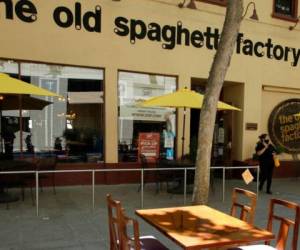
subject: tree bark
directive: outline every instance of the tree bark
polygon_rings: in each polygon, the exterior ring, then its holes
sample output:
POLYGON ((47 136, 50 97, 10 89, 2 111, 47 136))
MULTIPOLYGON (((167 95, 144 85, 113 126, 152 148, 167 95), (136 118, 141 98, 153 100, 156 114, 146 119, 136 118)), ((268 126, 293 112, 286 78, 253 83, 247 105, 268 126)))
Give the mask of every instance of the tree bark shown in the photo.
POLYGON ((206 204, 208 201, 210 178, 210 174, 211 154, 215 120, 217 109, 217 104, 224 81, 231 59, 242 19, 243 9, 243 0, 228 0, 225 19, 221 36, 218 49, 216 52, 210 71, 203 103, 200 120, 198 138, 198 143, 195 178, 194 182, 193 203, 196 204, 206 204))

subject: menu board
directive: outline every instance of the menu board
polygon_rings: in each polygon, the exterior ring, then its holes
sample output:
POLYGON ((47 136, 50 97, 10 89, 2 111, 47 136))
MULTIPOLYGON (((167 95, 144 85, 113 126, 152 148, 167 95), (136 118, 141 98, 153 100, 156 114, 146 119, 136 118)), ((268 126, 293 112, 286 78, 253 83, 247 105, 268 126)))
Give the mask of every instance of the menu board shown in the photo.
POLYGON ((145 156, 148 162, 155 162, 158 157, 159 157, 160 147, 160 134, 158 133, 139 133, 138 147, 139 157, 141 154, 145 156))

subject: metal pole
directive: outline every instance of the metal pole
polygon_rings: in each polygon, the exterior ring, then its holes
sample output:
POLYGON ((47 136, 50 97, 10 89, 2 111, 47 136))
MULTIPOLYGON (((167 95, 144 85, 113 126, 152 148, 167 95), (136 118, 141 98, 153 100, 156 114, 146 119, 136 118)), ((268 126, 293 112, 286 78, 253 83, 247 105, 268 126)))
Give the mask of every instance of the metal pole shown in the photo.
MULTIPOLYGON (((23 125, 22 108, 22 96, 23 95, 19 94, 19 122, 20 138, 20 158, 23 159, 23 125)), ((21 64, 22 63, 18 62, 18 79, 21 80, 21 64)))
POLYGON ((186 197, 187 185, 186 181, 187 183, 187 170, 185 167, 184 172, 184 205, 186 205, 186 197))
POLYGON ((37 170, 35 173, 36 185, 36 189, 35 187, 36 191, 36 215, 39 216, 39 173, 37 170))
POLYGON ((223 197, 222 198, 224 203, 225 199, 225 167, 223 167, 223 196, 222 194, 223 197))
POLYGON ((184 107, 183 116, 183 126, 182 141, 182 153, 181 158, 182 160, 184 156, 185 136, 185 124, 186 120, 185 122, 186 116, 186 107, 184 107))
POLYGON ((141 208, 145 207, 144 206, 144 170, 142 167, 141 172, 141 208))
POLYGON ((259 195, 259 188, 260 174, 260 169, 258 165, 257 172, 257 198, 259 195))
POLYGON ((95 170, 93 170, 92 173, 92 205, 94 211, 95 208, 95 170))

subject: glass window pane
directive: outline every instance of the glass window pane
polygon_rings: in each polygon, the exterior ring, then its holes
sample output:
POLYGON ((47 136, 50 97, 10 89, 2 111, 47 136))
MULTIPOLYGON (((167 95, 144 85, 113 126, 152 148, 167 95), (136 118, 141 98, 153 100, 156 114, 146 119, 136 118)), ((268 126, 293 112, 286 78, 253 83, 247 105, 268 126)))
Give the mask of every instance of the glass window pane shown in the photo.
MULTIPOLYGON (((6 108, 5 104, 7 95, 1 92, 0 99, 0 148, 1 158, 12 159, 13 157, 13 147, 15 140, 15 131, 19 130, 20 125, 18 117, 19 117, 19 113, 15 116, 9 116, 6 112, 6 108)), ((18 64, 11 60, 0 60, 0 72, 5 73, 14 77, 18 79, 18 64)), ((18 102, 18 96, 13 101, 18 102)), ((18 106, 18 103, 15 103, 14 105, 18 106)))
MULTIPOLYGON (((30 107, 26 110, 22 110, 23 118, 23 151, 25 155, 29 155, 33 153, 37 156, 44 157, 50 154, 54 154, 58 155, 59 160, 63 162, 81 162, 102 161, 103 157, 103 70, 96 69, 29 63, 21 63, 21 72, 22 80, 59 94, 62 98, 37 96, 31 96, 34 98, 44 100, 51 103, 40 110, 36 110, 30 107)), ((20 131, 18 128, 15 132, 14 152, 16 156, 20 150, 20 131)), ((8 111, 3 111, 3 116, 11 117, 11 121, 19 118, 18 110, 10 110, 8 111)), ((19 73, 10 69, 5 71, 15 75, 19 73)))
POLYGON ((292 16, 294 15, 293 11, 293 4, 292 0, 275 0, 275 11, 276 13, 285 15, 292 16))
POLYGON ((151 97, 158 96, 176 91, 176 78, 172 77, 146 74, 127 72, 119 72, 119 81, 118 85, 119 89, 119 161, 138 161, 140 139, 141 133, 159 133, 159 138, 160 154, 165 155, 167 150, 172 150, 174 153, 174 144, 176 127, 175 126, 175 109, 154 107, 148 108, 141 107, 137 105, 137 102, 149 99, 151 97))

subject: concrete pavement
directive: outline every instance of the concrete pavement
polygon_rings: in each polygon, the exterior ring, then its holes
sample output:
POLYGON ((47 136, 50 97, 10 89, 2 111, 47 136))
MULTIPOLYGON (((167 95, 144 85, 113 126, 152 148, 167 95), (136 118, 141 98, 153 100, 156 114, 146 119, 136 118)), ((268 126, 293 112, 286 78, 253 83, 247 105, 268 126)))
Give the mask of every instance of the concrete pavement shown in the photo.
MULTIPOLYGON (((33 250, 37 249, 58 250, 65 250, 69 249, 80 250, 91 250, 98 249, 105 250, 109 249, 109 240, 107 220, 107 213, 105 199, 106 193, 111 193, 115 199, 119 199, 125 208, 128 215, 135 217, 134 211, 140 207, 140 195, 137 184, 129 185, 100 185, 96 187, 96 207, 93 212, 92 205, 91 187, 87 186, 63 187, 57 188, 57 194, 54 195, 51 188, 44 188, 44 191, 40 193, 40 215, 37 217, 35 213, 35 208, 32 204, 29 190, 26 190, 26 198, 24 202, 20 201, 11 204, 8 211, 5 204, 0 204, 0 250, 33 250)), ((267 222, 268 204, 271 197, 280 198, 295 202, 300 203, 300 179, 275 179, 273 183, 273 195, 268 195, 263 192, 258 196, 257 210, 255 222, 257 226, 265 228, 267 222)), ((226 212, 230 210, 232 187, 239 187, 255 191, 256 187, 254 182, 247 186, 240 180, 228 180, 226 183, 226 200, 222 203, 222 189, 221 180, 217 179, 215 185, 214 191, 210 193, 209 205, 213 207, 226 212)), ((155 193, 155 185, 147 184, 145 187, 145 197, 144 208, 179 206, 183 205, 183 195, 171 195, 164 189, 158 194, 155 193)), ((152 227, 140 219, 140 231, 141 235, 154 235, 172 250, 181 249, 172 242, 152 227)), ((188 195, 188 202, 191 203, 191 195, 188 195)), ((18 194, 20 190, 9 190, 18 194)), ((298 245, 300 250, 300 242, 298 245)))

